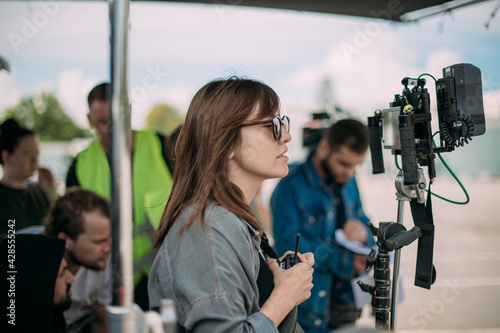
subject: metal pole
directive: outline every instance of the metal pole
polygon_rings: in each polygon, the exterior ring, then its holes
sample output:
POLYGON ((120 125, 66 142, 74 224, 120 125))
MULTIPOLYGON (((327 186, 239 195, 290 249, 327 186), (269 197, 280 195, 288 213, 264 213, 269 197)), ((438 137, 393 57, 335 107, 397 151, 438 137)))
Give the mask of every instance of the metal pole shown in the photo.
MULTIPOLYGON (((393 278, 392 281, 391 308, 390 325, 390 331, 395 331, 396 316, 397 302, 398 286, 399 274, 400 263, 401 249, 394 250, 393 278)), ((408 198, 404 197, 397 193, 398 206, 397 219, 397 223, 403 224, 404 210, 404 205, 408 198)))
POLYGON ((113 305, 127 308, 131 308, 133 304, 133 276, 132 243, 132 197, 131 164, 131 137, 130 110, 127 92, 127 44, 128 34, 129 0, 109 0, 110 24, 111 35, 110 46, 111 92, 111 119, 112 125, 110 170, 111 168, 111 209, 113 228, 113 246, 112 250, 113 266, 113 305))

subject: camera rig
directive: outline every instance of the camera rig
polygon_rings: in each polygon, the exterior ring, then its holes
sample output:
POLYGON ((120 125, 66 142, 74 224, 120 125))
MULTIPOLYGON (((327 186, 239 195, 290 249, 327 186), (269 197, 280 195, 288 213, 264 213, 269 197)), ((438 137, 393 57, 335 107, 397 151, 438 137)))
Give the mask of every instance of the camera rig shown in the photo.
POLYGON ((415 285, 429 290, 436 277, 436 271, 433 264, 434 224, 432 213, 431 194, 431 185, 436 176, 435 155, 444 152, 449 152, 468 143, 474 137, 485 133, 485 122, 482 93, 481 73, 480 69, 470 64, 462 63, 443 68, 443 78, 436 80, 431 74, 423 74, 416 78, 405 77, 402 81, 404 88, 402 94, 397 94, 388 109, 376 110, 374 116, 368 118, 368 125, 373 174, 385 173, 382 150, 382 137, 385 149, 391 149, 393 156, 401 155, 402 169, 396 177, 395 185, 397 190, 398 207, 397 222, 383 222, 378 230, 372 226, 372 231, 378 238, 378 254, 376 260, 374 252, 367 260, 368 265, 375 265, 376 282, 374 286, 361 285, 363 290, 371 293, 376 317, 376 328, 389 328, 389 312, 393 313, 390 318, 390 329, 395 330, 396 305, 399 273, 400 249, 410 243, 408 236, 412 235, 412 241, 418 238, 418 247, 415 277, 415 285), (420 78, 425 75, 432 77, 436 82, 436 93, 440 140, 441 146, 435 147, 431 127, 430 99, 425 79, 420 78), (402 226, 405 201, 410 201, 410 205, 415 227, 411 232, 402 226), (395 250, 392 290, 390 288, 388 257, 387 252, 395 250), (386 239, 400 238, 396 233, 406 234, 397 246, 386 247, 386 239), (419 166, 427 166, 429 181, 427 200, 425 198, 426 181, 423 171, 419 166), (391 305, 390 312, 387 305, 389 300, 391 305))
POLYGON ((480 69, 470 64, 463 63, 450 66, 443 69, 443 78, 436 80, 436 91, 440 138, 441 147, 434 147, 431 126, 430 99, 425 80, 421 78, 424 74, 416 78, 405 77, 402 81, 404 88, 402 94, 397 94, 389 109, 375 111, 375 115, 368 118, 368 123, 373 170, 374 174, 385 172, 382 153, 381 138, 384 137, 384 148, 392 149, 393 154, 402 156, 404 179, 405 185, 418 184, 417 165, 427 166, 430 182, 435 178, 435 153, 449 152, 469 142, 473 136, 485 134, 485 121, 483 105, 481 74, 480 69))

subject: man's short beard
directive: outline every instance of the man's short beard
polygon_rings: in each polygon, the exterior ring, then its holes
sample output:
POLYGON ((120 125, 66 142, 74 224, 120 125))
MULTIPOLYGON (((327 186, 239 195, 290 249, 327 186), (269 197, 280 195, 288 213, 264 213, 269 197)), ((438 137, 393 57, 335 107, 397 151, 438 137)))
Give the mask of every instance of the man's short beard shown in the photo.
POLYGON ((85 263, 79 260, 73 253, 74 252, 68 252, 68 259, 75 264, 79 266, 83 266, 84 267, 95 271, 99 271, 103 269, 102 268, 96 265, 85 263))
POLYGON ((325 175, 325 179, 326 183, 330 184, 334 184, 335 182, 334 176, 333 175, 328 165, 328 163, 327 161, 330 155, 329 154, 326 158, 322 159, 321 158, 320 164, 323 171, 325 175))

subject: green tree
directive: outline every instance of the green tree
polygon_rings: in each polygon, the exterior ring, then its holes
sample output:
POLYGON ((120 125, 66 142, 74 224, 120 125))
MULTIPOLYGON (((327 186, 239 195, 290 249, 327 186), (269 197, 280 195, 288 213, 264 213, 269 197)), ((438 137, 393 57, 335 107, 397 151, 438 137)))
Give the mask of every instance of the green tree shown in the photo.
POLYGON ((66 114, 56 96, 50 92, 44 92, 30 97, 23 97, 19 103, 12 108, 6 110, 2 121, 9 118, 13 118, 17 120, 25 126, 36 131, 42 141, 64 141, 79 137, 87 137, 91 136, 91 132, 76 125, 70 117, 66 114))
POLYGON ((147 116, 146 121, 145 128, 149 130, 153 130, 161 134, 166 135, 170 134, 175 128, 183 122, 184 116, 180 114, 178 110, 171 106, 163 103, 154 106, 147 116))

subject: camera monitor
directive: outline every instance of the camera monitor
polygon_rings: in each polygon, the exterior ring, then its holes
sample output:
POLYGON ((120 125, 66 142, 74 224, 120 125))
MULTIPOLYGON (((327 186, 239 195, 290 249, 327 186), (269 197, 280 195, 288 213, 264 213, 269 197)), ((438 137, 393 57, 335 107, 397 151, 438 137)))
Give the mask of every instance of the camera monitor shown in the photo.
POLYGON ((436 81, 436 91, 441 143, 444 145, 462 146, 470 137, 485 134, 485 120, 483 104, 481 74, 480 69, 470 64, 463 63, 450 66, 443 69, 443 78, 436 81))

